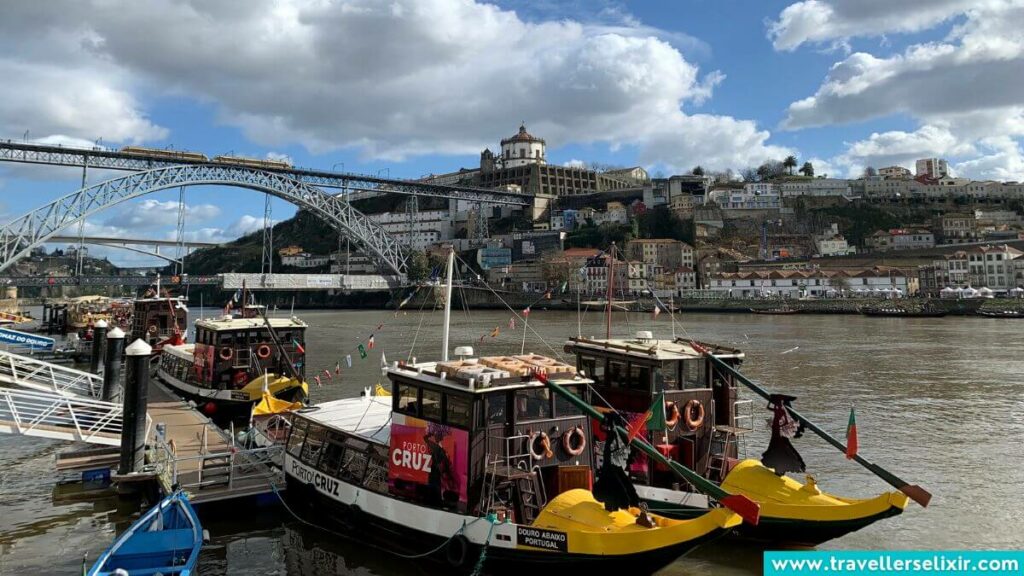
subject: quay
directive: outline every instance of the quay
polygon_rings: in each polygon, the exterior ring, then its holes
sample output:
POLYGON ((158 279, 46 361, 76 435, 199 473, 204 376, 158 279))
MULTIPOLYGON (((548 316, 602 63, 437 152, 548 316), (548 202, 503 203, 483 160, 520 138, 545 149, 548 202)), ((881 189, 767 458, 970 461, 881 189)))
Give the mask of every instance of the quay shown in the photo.
POLYGON ((164 496, 179 488, 187 492, 194 506, 244 499, 275 500, 274 490, 284 490, 284 477, 279 465, 283 459, 283 445, 249 449, 238 445, 232 430, 224 430, 187 402, 150 377, 150 348, 139 340, 127 348, 125 378, 120 377, 124 333, 117 328, 104 335, 105 327, 98 329, 97 339, 105 342, 104 377, 5 352, 5 365, 14 366, 31 362, 30 370, 7 370, 0 382, 0 432, 87 443, 88 447, 77 447, 57 454, 55 469, 65 477, 83 481, 85 485, 107 487, 112 483, 119 494, 142 493, 164 496), (115 400, 117 382, 121 382, 121 401, 115 400))

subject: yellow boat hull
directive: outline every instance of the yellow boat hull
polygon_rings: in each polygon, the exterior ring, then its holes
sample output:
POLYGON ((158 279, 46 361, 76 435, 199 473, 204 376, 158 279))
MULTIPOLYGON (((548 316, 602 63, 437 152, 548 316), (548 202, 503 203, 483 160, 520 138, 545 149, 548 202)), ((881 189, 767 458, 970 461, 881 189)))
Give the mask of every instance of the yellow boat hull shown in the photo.
MULTIPOLYGON (((736 529, 737 535, 750 539, 793 546, 814 546, 865 527, 879 520, 901 514, 910 500, 902 492, 888 492, 868 499, 853 499, 836 496, 820 490, 812 480, 805 484, 785 476, 779 476, 756 460, 746 459, 737 464, 720 486, 730 494, 743 494, 761 505, 760 523, 756 526, 744 524, 736 529)), ((675 518, 691 517, 703 509, 696 508, 664 509, 664 503, 657 503, 660 512, 675 518)))

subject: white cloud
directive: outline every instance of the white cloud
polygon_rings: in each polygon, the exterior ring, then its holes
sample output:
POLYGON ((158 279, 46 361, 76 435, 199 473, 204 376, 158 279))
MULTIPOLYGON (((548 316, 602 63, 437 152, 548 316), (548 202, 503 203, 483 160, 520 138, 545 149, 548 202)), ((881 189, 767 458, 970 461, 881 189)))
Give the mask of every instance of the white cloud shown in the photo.
POLYGON ((888 0, 805 0, 791 4, 783 9, 776 20, 768 24, 768 36, 777 50, 793 50, 805 43, 843 43, 851 37, 875 37, 891 33, 903 33, 916 32, 930 28, 984 2, 984 0, 902 0, 895 2, 888 0))
MULTIPOLYGON (((109 226, 118 226, 133 230, 149 230, 169 226, 177 226, 179 211, 178 201, 161 201, 153 199, 145 199, 139 202, 134 203, 108 218, 105 223, 109 226)), ((186 226, 191 222, 202 222, 217 218, 221 213, 221 208, 211 204, 186 205, 185 210, 186 226)))
POLYGON ((1024 155, 1018 142, 1005 136, 982 139, 980 145, 986 153, 976 158, 955 164, 954 169, 960 175, 968 175, 977 179, 987 179, 1003 181, 1024 181, 1024 155))
POLYGON ((19 131, 24 118, 44 118, 32 133, 65 134, 86 140, 137 141, 164 138, 166 131, 149 121, 139 103, 148 94, 167 94, 212 102, 221 121, 241 128, 249 139, 266 146, 300 145, 316 153, 353 148, 367 158, 397 161, 412 155, 476 153, 512 132, 521 119, 553 147, 572 142, 635 146, 652 162, 685 166, 698 162, 716 168, 715 162, 773 153, 755 123, 726 116, 690 115, 682 107, 703 104, 724 77, 718 70, 702 74, 673 44, 687 39, 659 33, 633 18, 619 17, 610 25, 570 20, 531 22, 497 6, 466 0, 347 0, 335 2, 252 0, 243 11, 229 4, 194 1, 158 0, 146 4, 93 1, 65 5, 15 3, 5 8, 5 25, 0 24, 0 53, 24 53, 18 67, 0 76, 28 89, 18 90, 34 96, 14 100, 0 96, 0 124, 19 131), (718 130, 728 126, 740 130, 736 138, 718 130))

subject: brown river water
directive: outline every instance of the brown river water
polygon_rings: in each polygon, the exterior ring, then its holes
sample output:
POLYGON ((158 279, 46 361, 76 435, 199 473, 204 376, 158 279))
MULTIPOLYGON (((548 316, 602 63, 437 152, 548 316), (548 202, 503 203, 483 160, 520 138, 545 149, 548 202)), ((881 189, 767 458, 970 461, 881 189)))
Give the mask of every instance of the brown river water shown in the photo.
MULTIPOLYGON (((740 347, 747 355, 742 371, 774 391, 797 395, 796 408, 842 439, 851 405, 856 407, 861 455, 935 495, 927 510, 911 503, 905 513, 821 546, 830 549, 1024 549, 1024 501, 1019 494, 1024 482, 1024 320, 955 317, 912 319, 814 315, 785 316, 677 314, 677 334, 740 347)), ((132 519, 130 507, 112 498, 78 499, 55 487, 54 455, 69 445, 60 441, 0 435, 0 575, 80 573, 83 553, 94 559, 132 519)), ((201 575, 380 575, 428 573, 422 562, 405 561, 296 522, 287 512, 262 509, 203 519, 212 538, 201 554, 201 575)), ((311 390, 314 402, 354 395, 380 380, 380 352, 390 360, 439 357, 442 312, 303 311, 299 314, 310 326, 307 337, 308 375, 342 364, 342 374, 311 390), (374 332, 376 347, 361 361, 356 346, 374 332), (353 368, 345 368, 344 355, 353 354, 353 368)), ((891 488, 809 432, 795 443, 822 489, 845 496, 866 498, 891 488)), ((518 353, 523 343, 523 326, 508 330, 510 313, 487 311, 453 311, 451 345, 473 345, 477 355, 518 353), (496 325, 501 334, 489 337, 496 325)), ((560 353, 567 336, 604 336, 604 315, 594 312, 582 314, 533 309, 525 350, 545 354, 560 353)), ((661 574, 760 574, 762 549, 723 541, 699 549, 664 569, 661 574)), ((666 313, 654 320, 646 313, 614 316, 613 334, 623 336, 650 329, 659 338, 670 338, 673 328, 666 313)), ((758 427, 747 439, 746 455, 758 458, 769 437, 760 400, 755 400, 758 427)))

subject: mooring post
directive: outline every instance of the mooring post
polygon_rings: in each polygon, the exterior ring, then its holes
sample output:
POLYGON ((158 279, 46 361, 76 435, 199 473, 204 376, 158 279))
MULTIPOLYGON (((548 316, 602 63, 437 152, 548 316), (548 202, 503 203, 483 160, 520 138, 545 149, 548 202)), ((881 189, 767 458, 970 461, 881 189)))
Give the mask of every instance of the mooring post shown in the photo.
POLYGON ((145 456, 147 403, 149 382, 149 365, 152 349, 144 340, 138 339, 125 349, 127 364, 125 382, 123 389, 123 418, 119 474, 123 475, 133 472, 139 472, 143 468, 145 456))
POLYGON ((111 401, 115 395, 115 391, 120 384, 121 368, 121 361, 123 353, 125 333, 118 327, 116 326, 106 334, 106 341, 103 377, 101 393, 101 399, 105 401, 111 401))
POLYGON ((98 374, 101 360, 103 357, 103 351, 105 347, 107 330, 108 325, 106 321, 101 319, 95 323, 94 327, 89 370, 92 374, 98 374))

